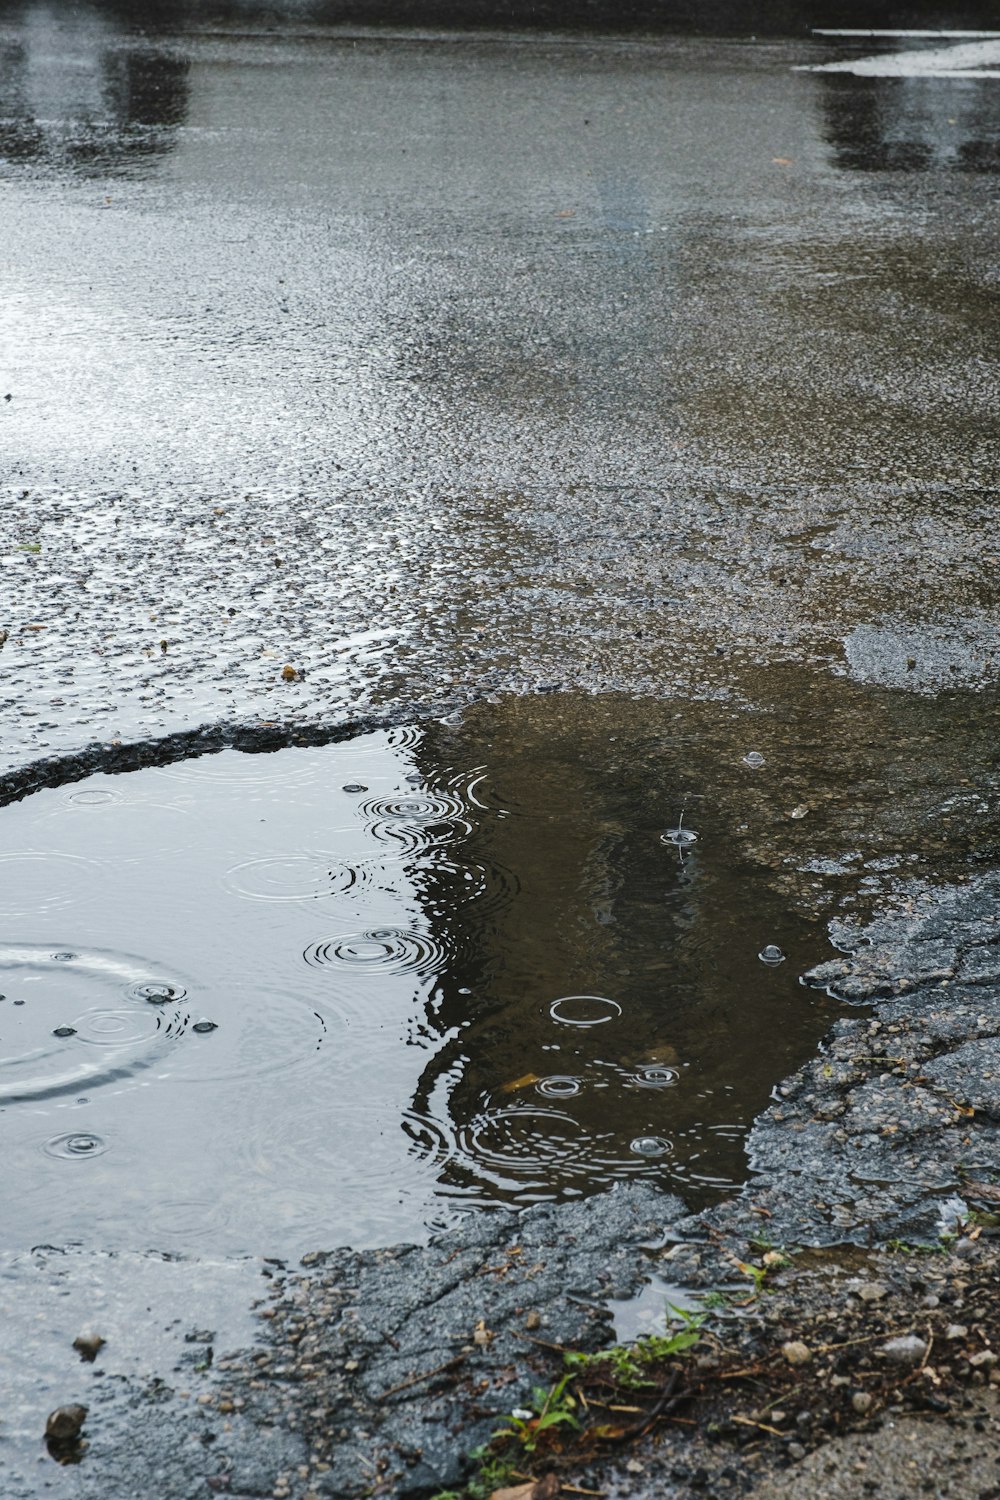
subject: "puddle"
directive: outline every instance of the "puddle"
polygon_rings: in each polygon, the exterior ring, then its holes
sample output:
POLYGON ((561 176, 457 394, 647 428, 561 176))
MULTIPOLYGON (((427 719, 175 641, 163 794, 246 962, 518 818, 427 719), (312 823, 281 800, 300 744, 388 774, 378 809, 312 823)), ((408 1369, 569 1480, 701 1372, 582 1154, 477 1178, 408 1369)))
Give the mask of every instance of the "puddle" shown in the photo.
POLYGON ((699 1206, 743 1180, 745 1133, 776 1082, 811 1054, 839 1008, 796 978, 828 951, 824 923, 835 904, 862 900, 901 874, 949 879, 997 846, 995 703, 981 698, 959 734, 955 705, 870 692, 848 682, 794 682, 797 718, 776 697, 756 709, 558 696, 480 706, 459 722, 369 734, 349 743, 248 756, 234 751, 39 792, 0 811, 1 860, 13 873, 0 888, 0 1113, 5 1141, 3 1247, 73 1241, 113 1249, 292 1254, 334 1244, 372 1245, 422 1236, 477 1208, 587 1195, 619 1179, 651 1179, 699 1206))

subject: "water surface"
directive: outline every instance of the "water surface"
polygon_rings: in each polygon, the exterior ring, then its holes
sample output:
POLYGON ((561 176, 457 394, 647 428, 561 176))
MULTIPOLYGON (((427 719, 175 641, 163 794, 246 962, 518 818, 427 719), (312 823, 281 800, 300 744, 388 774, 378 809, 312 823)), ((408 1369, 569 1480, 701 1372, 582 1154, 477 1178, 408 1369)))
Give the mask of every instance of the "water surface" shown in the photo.
POLYGON ((995 706, 984 701, 958 736, 955 706, 826 682, 823 717, 799 681, 785 685, 802 716, 790 716, 779 693, 754 709, 556 695, 480 706, 460 721, 370 734, 345 744, 246 756, 233 751, 40 792, 0 811, 0 1129, 4 1137, 5 1247, 73 1239, 108 1247, 295 1253, 322 1244, 374 1244, 421 1236, 470 1211, 592 1193, 622 1179, 650 1179, 700 1205, 745 1177, 744 1134, 777 1081, 811 1055, 838 1008, 797 981, 803 969, 827 954, 824 918, 904 877, 947 878, 996 848, 995 706))

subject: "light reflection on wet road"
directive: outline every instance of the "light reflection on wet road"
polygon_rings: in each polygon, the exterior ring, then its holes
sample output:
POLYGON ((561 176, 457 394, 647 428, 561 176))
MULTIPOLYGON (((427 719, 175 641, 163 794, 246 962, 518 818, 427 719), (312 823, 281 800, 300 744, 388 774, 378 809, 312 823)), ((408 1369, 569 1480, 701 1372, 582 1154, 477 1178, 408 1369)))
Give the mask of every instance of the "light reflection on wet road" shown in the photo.
POLYGON ((316 23, 172 26, 161 11, 137 31, 126 9, 29 5, 0 28, 0 161, 5 190, 0 428, 4 610, 2 762, 231 717, 315 721, 402 702, 439 708, 484 692, 556 682, 677 694, 731 692, 750 665, 793 657, 923 689, 994 677, 996 569, 988 518, 997 449, 995 221, 981 209, 1000 157, 1000 92, 991 78, 881 78, 793 70, 898 49, 898 42, 819 37, 767 41, 347 36, 316 23))

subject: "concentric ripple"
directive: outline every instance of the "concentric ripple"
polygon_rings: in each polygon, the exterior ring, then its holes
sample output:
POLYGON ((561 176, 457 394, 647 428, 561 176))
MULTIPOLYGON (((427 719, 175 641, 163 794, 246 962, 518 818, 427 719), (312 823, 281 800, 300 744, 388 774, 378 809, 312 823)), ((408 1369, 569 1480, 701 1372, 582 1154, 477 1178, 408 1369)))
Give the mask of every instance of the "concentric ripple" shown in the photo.
POLYGON ((314 967, 346 965, 362 971, 382 973, 406 973, 419 975, 439 971, 446 961, 447 949, 432 934, 414 929, 392 928, 379 928, 330 939, 311 945, 303 954, 307 963, 314 967))
POLYGON ((622 1015, 622 1006, 616 1001, 609 998, 595 995, 572 995, 559 998, 549 1005, 549 1014, 554 1020, 564 1025, 587 1028, 612 1022, 622 1015))
POLYGON ((660 842, 668 844, 678 847, 688 847, 698 841, 699 836, 697 832, 679 825, 664 832, 661 836, 660 842))
POLYGON ((157 774, 176 780, 221 785, 245 785, 249 787, 270 787, 301 786, 314 779, 317 773, 317 761, 307 753, 284 750, 277 752, 244 752, 228 749, 179 760, 154 769, 157 774))
POLYGON ((75 1132, 58 1135, 46 1141, 42 1148, 46 1154, 57 1159, 76 1161, 93 1158, 104 1154, 109 1148, 108 1143, 101 1137, 90 1133, 75 1132))
POLYGON ((650 1135, 637 1137, 631 1141, 629 1149, 637 1156, 648 1159, 656 1159, 669 1154, 672 1149, 671 1143, 662 1137, 650 1135))
POLYGON ((680 1081, 680 1072, 674 1068, 657 1064, 638 1068, 629 1077, 628 1081, 636 1086, 647 1089, 661 1089, 676 1086, 680 1081))
POLYGON ((581 1093, 583 1086, 582 1082, 578 1077, 567 1075, 554 1075, 537 1080, 535 1086, 536 1092, 544 1097, 559 1098, 565 1098, 574 1097, 581 1093))
POLYGON ((587 1133, 584 1126, 566 1112, 515 1104, 478 1115, 457 1130, 457 1144, 460 1152, 478 1176, 487 1178, 498 1186, 529 1179, 543 1189, 553 1172, 584 1171, 587 1133))
POLYGON ((518 894, 519 882, 512 872, 497 864, 456 858, 446 849, 429 849, 407 866, 412 886, 419 892, 424 910, 431 916, 447 916, 456 903, 474 903, 481 916, 495 916, 502 912, 518 894))
POLYGON ((0 853, 0 918, 17 918, 38 915, 62 909, 91 894, 95 887, 95 875, 100 869, 99 861, 88 858, 64 853, 28 851, 0 853))
POLYGON ((109 788, 99 789, 95 788, 80 790, 69 794, 66 800, 74 807, 92 807, 110 804, 120 804, 123 800, 122 792, 109 788))
POLYGON ((386 871, 386 861, 340 861, 323 855, 294 854, 285 856, 271 856, 243 862, 231 868, 224 877, 225 886, 234 894, 252 900, 276 902, 293 902, 361 896, 374 891, 392 889, 392 876, 386 871))
POLYGON ((181 1002, 186 991, 182 985, 143 979, 138 960, 94 952, 79 953, 36 946, 0 949, 3 1025, 0 1034, 0 1101, 48 1098, 125 1079, 154 1062, 160 1062, 188 1029, 189 1018, 181 1002), (150 1008, 146 991, 157 986, 170 990, 172 998, 150 1008))
POLYGON ((409 1155, 423 1166, 439 1170, 452 1158, 455 1152, 455 1142, 439 1121, 429 1114, 411 1108, 403 1113, 401 1122, 402 1130, 409 1143, 409 1155))
POLYGON ((452 843, 469 836, 473 826, 463 815, 465 807, 460 797, 447 794, 416 791, 387 797, 371 798, 361 806, 360 810, 368 820, 368 832, 372 838, 407 854, 452 843))
POLYGON ((145 980, 127 985, 125 990, 126 998, 142 1001, 156 1006, 179 1002, 186 998, 187 992, 183 986, 164 980, 145 980))

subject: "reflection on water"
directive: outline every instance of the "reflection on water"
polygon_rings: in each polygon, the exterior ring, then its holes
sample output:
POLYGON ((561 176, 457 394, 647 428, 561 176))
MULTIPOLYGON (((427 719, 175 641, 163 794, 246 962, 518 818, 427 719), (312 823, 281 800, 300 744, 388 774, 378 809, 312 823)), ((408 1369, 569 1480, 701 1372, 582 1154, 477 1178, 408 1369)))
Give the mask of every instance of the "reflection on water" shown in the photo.
POLYGON ((839 168, 854 171, 905 171, 950 170, 991 173, 1000 172, 1000 89, 994 79, 923 77, 863 77, 828 73, 817 75, 823 114, 823 131, 839 168))
POLYGON ((349 744, 247 757, 234 752, 37 794, 0 811, 5 857, 30 875, 34 906, 10 905, 0 957, 0 1080, 6 1244, 98 1238, 105 1246, 297 1251, 322 1243, 383 1243, 414 1236, 478 1207, 588 1194, 620 1179, 647 1178, 700 1204, 744 1177, 744 1133, 778 1079, 811 1054, 837 1007, 796 980, 825 950, 823 919, 837 904, 856 903, 898 873, 949 879, 998 848, 997 703, 939 702, 772 675, 755 708, 553 696, 478 707, 461 722, 365 736, 349 744), (697 826, 697 841, 663 838, 697 826))
POLYGON ((189 99, 189 61, 175 50, 125 38, 97 6, 83 4, 71 6, 28 6, 16 32, 0 40, 0 161, 41 163, 93 174, 117 173, 169 151, 187 114, 189 99))

